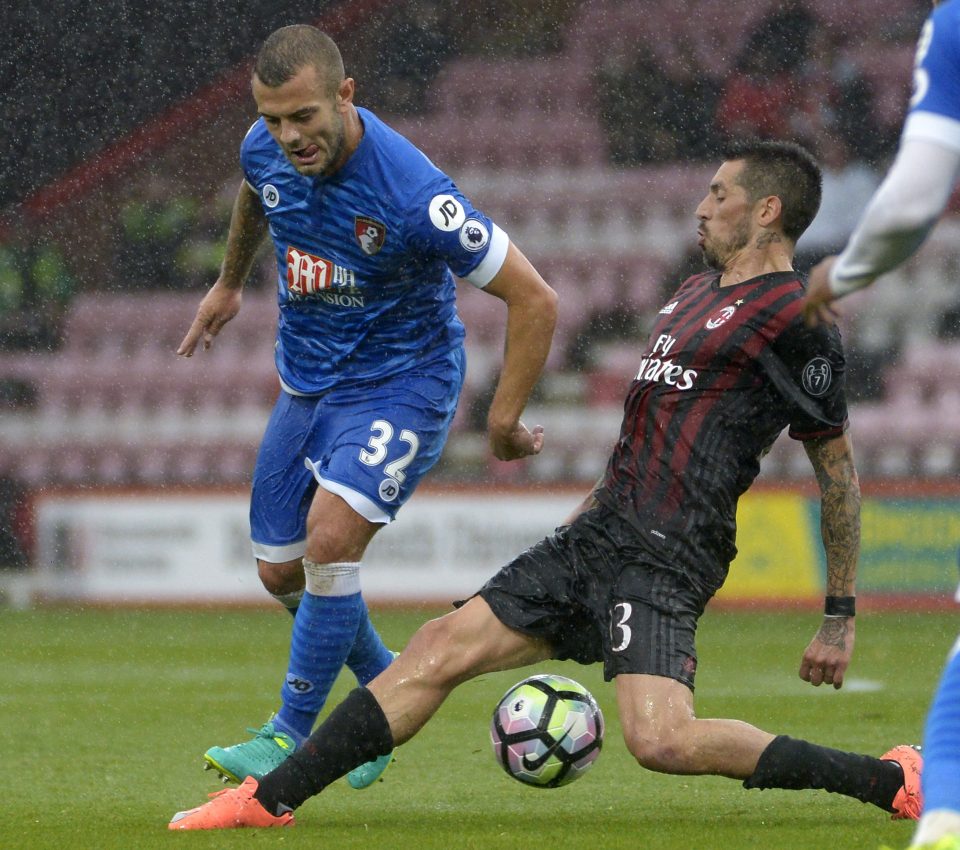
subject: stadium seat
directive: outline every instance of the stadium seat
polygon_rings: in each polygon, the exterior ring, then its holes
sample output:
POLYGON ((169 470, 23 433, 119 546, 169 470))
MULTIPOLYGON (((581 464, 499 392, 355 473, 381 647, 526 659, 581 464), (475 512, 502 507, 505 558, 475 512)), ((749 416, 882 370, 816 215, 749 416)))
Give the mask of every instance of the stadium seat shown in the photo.
POLYGON ((479 116, 496 126, 527 114, 549 115, 579 113, 579 106, 589 97, 592 69, 572 57, 560 56, 509 59, 472 57, 461 57, 448 62, 438 75, 433 91, 432 107, 435 113, 458 120, 479 116))

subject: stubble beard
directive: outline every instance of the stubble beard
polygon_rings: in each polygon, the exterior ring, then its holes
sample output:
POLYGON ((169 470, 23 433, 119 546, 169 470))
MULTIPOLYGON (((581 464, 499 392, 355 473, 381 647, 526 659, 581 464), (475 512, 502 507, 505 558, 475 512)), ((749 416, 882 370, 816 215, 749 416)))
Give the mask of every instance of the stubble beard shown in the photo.
POLYGON ((330 140, 330 153, 320 170, 320 174, 326 174, 335 163, 339 160, 345 145, 346 131, 343 126, 343 118, 338 117, 337 126, 330 140))
POLYGON ((314 176, 329 175, 332 166, 340 159, 345 146, 345 125, 341 116, 337 116, 338 120, 331 134, 323 139, 329 152, 324 159, 303 168, 298 167, 292 157, 288 157, 298 172, 305 176, 314 176))
POLYGON ((338 122, 333 134, 330 139, 330 143, 329 147, 330 153, 323 163, 318 173, 327 175, 333 165, 337 163, 341 156, 345 146, 345 129, 344 122, 341 116, 338 116, 338 122))
POLYGON ((745 221, 736 230, 729 241, 714 243, 705 242, 702 251, 704 261, 708 267, 721 272, 726 271, 728 265, 735 256, 746 247, 749 241, 749 227, 745 221))

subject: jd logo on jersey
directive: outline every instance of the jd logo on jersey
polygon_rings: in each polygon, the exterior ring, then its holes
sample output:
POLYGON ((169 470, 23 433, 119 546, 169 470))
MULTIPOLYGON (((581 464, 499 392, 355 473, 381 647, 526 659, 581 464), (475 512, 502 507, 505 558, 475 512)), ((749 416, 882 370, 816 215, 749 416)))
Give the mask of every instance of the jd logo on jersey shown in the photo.
POLYGON ((271 184, 265 184, 262 189, 262 195, 265 205, 269 208, 273 209, 279 204, 280 198, 279 192, 275 186, 271 184))
POLYGON ((367 216, 355 216, 355 237, 363 252, 369 256, 374 255, 379 252, 384 243, 386 232, 386 226, 381 222, 367 216))

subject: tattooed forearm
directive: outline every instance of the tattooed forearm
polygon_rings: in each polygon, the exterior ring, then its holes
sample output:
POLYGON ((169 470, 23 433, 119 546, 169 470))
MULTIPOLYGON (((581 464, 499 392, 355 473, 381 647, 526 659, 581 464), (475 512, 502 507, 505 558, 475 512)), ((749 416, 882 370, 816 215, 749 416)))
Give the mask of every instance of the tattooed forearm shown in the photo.
POLYGON ((827 560, 827 595, 836 596, 855 595, 855 582, 860 540, 860 491, 848 436, 837 438, 810 442, 806 447, 815 472, 821 494, 821 532, 827 560))
POLYGON ((241 187, 234 205, 227 241, 227 245, 221 273, 223 283, 232 287, 242 287, 250 273, 254 260, 267 232, 267 223, 257 195, 244 183, 241 187))

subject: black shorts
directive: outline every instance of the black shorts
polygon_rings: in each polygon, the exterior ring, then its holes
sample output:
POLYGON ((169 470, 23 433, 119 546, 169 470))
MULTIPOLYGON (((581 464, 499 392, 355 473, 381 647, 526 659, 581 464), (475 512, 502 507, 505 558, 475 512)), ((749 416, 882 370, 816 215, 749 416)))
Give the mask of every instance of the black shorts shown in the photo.
POLYGON ((622 673, 649 674, 676 679, 693 689, 696 666, 695 634, 697 623, 708 600, 676 570, 659 564, 641 547, 638 535, 626 521, 602 505, 583 513, 569 526, 565 526, 514 559, 487 582, 478 593, 503 623, 514 630, 548 641, 555 649, 555 658, 587 664, 603 660, 606 681, 622 673))

